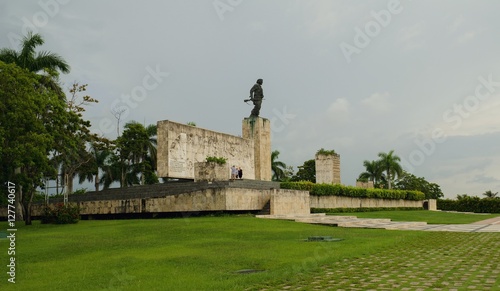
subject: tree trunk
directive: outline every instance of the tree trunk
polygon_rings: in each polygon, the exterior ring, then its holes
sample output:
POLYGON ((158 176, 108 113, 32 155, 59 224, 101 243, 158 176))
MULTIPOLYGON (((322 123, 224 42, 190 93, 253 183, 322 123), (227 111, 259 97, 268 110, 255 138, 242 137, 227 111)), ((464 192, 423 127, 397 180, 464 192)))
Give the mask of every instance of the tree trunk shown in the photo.
POLYGON ((25 225, 32 225, 31 212, 31 203, 28 202, 26 205, 24 205, 26 215, 25 216, 25 225))
MULTIPOLYGON (((16 214, 15 220, 18 221, 24 221, 24 218, 23 213, 24 209, 22 204, 23 194, 22 189, 22 185, 18 185, 18 188, 16 192, 15 203, 15 207, 16 211, 15 216, 16 214)), ((21 168, 19 167, 15 169, 15 174, 20 174, 21 172, 21 168)))
POLYGON ((22 187, 20 184, 18 190, 16 193, 15 208, 16 206, 16 221, 24 221, 24 217, 23 212, 24 212, 24 208, 22 204, 22 198, 23 196, 22 191, 22 187))
POLYGON ((67 183, 65 184, 67 185, 66 192, 68 195, 72 193, 73 193, 73 180, 72 176, 74 175, 70 174, 66 174, 65 178, 66 178, 67 183))
POLYGON ((99 191, 99 182, 98 175, 95 175, 94 182, 95 187, 95 191, 99 191))

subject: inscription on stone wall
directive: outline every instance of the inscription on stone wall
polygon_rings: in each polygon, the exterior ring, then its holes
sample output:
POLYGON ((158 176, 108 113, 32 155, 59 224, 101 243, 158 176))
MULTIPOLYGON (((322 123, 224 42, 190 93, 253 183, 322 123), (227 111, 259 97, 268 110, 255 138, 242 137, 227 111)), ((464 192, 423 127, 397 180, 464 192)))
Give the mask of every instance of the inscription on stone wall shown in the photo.
POLYGON ((245 179, 255 179, 254 160, 254 141, 252 140, 218 132, 165 120, 157 123, 158 135, 157 158, 158 176, 163 177, 187 179, 195 179, 194 163, 199 162, 205 162, 206 157, 213 156, 226 158, 229 166, 234 165, 243 169, 243 174, 245 179))
POLYGON ((183 161, 175 160, 170 159, 169 162, 169 169, 173 172, 177 172, 179 173, 184 172, 185 168, 185 164, 187 164, 183 161))

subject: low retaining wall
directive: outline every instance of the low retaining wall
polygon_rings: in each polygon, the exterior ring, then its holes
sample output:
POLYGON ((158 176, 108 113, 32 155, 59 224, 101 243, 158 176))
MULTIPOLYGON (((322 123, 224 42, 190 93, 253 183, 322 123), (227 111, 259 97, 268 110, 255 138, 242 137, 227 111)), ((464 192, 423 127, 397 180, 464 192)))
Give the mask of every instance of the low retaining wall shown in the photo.
POLYGON ((419 208, 423 207, 423 201, 405 200, 401 199, 397 200, 393 199, 384 199, 362 198, 349 197, 335 196, 320 196, 310 195, 310 207, 313 208, 389 208, 406 207, 419 208))
MULTIPOLYGON (((212 211, 261 210, 270 199, 272 190, 266 190, 235 188, 210 188, 189 193, 170 195, 162 197, 104 200, 69 202, 73 205, 77 204, 81 210, 80 215, 86 215, 109 214, 177 212, 206 211, 212 211)), ((43 211, 44 205, 35 203, 32 207, 32 216, 40 216, 43 211)))
POLYGON ((310 200, 308 191, 304 191, 283 189, 274 189, 270 199, 270 214, 273 215, 303 214, 310 214, 310 200))

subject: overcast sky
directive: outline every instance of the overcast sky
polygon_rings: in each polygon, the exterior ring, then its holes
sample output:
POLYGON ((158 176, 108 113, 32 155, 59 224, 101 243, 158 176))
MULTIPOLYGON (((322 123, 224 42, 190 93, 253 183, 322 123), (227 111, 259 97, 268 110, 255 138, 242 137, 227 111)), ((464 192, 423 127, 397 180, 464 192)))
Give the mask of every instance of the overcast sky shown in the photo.
POLYGON ((243 103, 256 79, 264 79, 264 101, 260 115, 272 121, 272 149, 280 151, 280 160, 295 167, 314 157, 319 148, 334 149, 341 157, 341 178, 344 185, 354 185, 357 177, 364 169, 362 161, 378 159, 377 153, 393 150, 402 160, 406 170, 440 185, 446 198, 455 198, 457 194, 481 195, 487 190, 500 191, 500 38, 499 1, 411 1, 407 0, 353 1, 271 1, 241 0, 173 1, 105 1, 43 0, 39 1, 0 1, 0 47, 19 48, 18 39, 30 29, 41 34, 46 42, 41 49, 59 53, 71 66, 71 72, 60 77, 67 88, 75 81, 88 85, 88 94, 101 102, 88 109, 86 117, 92 121, 94 131, 111 138, 116 138, 116 121, 111 111, 123 110, 122 120, 153 124, 162 119, 185 123, 193 120, 199 127, 241 136, 241 120, 250 114, 252 107, 243 103))

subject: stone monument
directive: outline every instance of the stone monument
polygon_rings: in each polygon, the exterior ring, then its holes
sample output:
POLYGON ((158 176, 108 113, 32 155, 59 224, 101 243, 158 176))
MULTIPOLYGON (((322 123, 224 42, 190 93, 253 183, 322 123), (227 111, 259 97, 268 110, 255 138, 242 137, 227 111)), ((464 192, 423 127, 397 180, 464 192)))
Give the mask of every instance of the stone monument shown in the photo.
POLYGON ((340 156, 333 151, 326 151, 322 149, 318 151, 315 157, 316 181, 316 183, 337 184, 341 184, 340 173, 340 156))
POLYGON ((272 176, 271 169, 271 138, 270 121, 264 118, 252 116, 248 118, 244 118, 242 125, 243 138, 246 139, 253 140, 254 150, 254 159, 255 179, 258 180, 271 181, 272 176))
POLYGON ((254 106, 254 108, 252 109, 250 117, 259 117, 262 101, 264 97, 262 86, 263 82, 263 79, 258 79, 255 84, 250 90, 250 95, 249 99, 245 99, 244 102, 252 101, 254 106))

